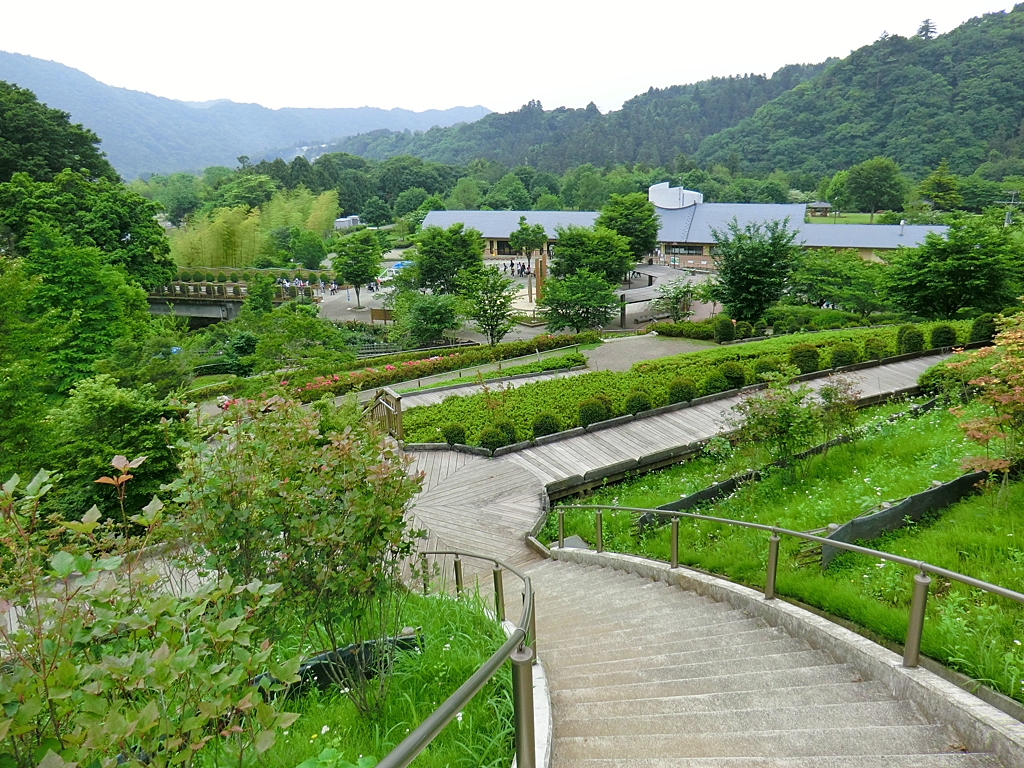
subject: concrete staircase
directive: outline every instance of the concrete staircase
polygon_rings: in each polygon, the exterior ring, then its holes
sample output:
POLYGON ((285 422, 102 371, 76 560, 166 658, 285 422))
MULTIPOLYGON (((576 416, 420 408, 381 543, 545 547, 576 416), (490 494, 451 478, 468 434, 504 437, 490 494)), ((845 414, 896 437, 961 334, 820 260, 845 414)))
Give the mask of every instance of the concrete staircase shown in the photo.
POLYGON ((725 603, 617 570, 547 560, 528 567, 536 591, 538 650, 550 681, 553 717, 552 768, 738 768, 749 765, 788 768, 994 768, 1000 764, 990 755, 965 752, 954 732, 945 725, 927 722, 912 703, 896 700, 882 684, 863 680, 854 669, 725 603))

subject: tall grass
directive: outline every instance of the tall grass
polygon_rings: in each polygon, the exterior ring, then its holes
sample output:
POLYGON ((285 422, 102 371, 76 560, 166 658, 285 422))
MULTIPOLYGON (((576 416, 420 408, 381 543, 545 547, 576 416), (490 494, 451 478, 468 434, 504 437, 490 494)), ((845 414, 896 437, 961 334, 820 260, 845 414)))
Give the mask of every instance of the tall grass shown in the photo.
MULTIPOLYGON (((795 477, 777 470, 758 483, 745 484, 731 496, 696 511, 799 530, 811 530, 846 521, 879 505, 927 489, 933 480, 945 481, 961 474, 961 460, 979 449, 961 436, 956 417, 939 408, 919 418, 903 417, 891 423, 878 417, 868 436, 858 443, 833 449, 806 462, 795 477)), ((1024 543, 1018 544, 1019 510, 1024 504, 1024 482, 1012 486, 1005 503, 992 493, 974 497, 919 523, 872 541, 868 546, 926 562, 1024 592, 1024 543)), ((1024 606, 943 580, 936 580, 929 603, 922 652, 1024 702, 1024 606)), ((823 573, 817 563, 799 564, 800 543, 783 537, 776 591, 857 623, 896 643, 905 639, 912 571, 861 555, 843 554, 823 573)), ((763 587, 767 555, 766 535, 757 531, 686 519, 680 521, 679 562, 756 587, 763 587)), ((596 491, 587 503, 651 508, 683 496, 735 472, 737 460, 735 455, 724 463, 708 457, 596 491)), ((638 532, 634 513, 604 514, 604 548, 667 560, 670 552, 669 526, 638 532)), ((593 511, 569 509, 564 504, 566 533, 594 542, 593 511)), ((540 537, 548 542, 556 536, 556 515, 552 513, 540 537)))
MULTIPOLYGON (((363 754, 382 758, 464 682, 506 639, 499 624, 487 615, 480 600, 469 595, 458 599, 443 595, 409 595, 402 620, 406 625, 422 627, 423 652, 400 652, 394 665, 392 686, 381 719, 372 721, 361 718, 349 700, 339 692, 312 692, 294 703, 301 717, 265 756, 268 764, 290 768, 330 747, 340 750, 342 759, 355 763, 363 754)), ((428 768, 451 766, 507 768, 514 754, 511 693, 511 675, 506 665, 471 701, 462 712, 427 748, 414 764, 428 768)))

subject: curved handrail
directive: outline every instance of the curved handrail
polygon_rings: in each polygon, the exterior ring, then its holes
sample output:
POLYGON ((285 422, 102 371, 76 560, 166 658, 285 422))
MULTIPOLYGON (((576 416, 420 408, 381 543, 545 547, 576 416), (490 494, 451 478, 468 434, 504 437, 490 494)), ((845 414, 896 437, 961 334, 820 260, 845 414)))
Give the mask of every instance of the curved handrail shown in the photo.
MULTIPOLYGON (((437 550, 420 553, 421 556, 436 555, 452 555, 457 558, 466 557, 487 561, 512 573, 524 582, 525 597, 523 610, 518 623, 504 644, 453 693, 429 715, 377 764, 377 768, 403 768, 411 763, 415 758, 444 728, 463 708, 513 654, 524 651, 524 645, 530 640, 534 603, 534 595, 530 578, 519 570, 499 559, 485 555, 458 550, 437 550)), ((518 766, 534 766, 532 730, 529 742, 530 755, 517 755, 518 766)), ((528 652, 523 663, 529 665, 532 661, 532 652, 528 652)), ((517 721, 517 748, 520 744, 519 728, 521 724, 517 721)), ((527 714, 532 725, 532 706, 527 714)))
POLYGON ((804 532, 768 525, 683 511, 603 505, 568 505, 558 508, 559 549, 564 546, 564 509, 594 510, 598 552, 603 551, 603 528, 600 514, 605 510, 647 513, 672 518, 671 567, 678 568, 678 519, 686 518, 770 532, 765 588, 765 599, 775 598, 775 585, 778 555, 778 543, 781 535, 866 555, 916 569, 905 646, 903 663, 905 667, 916 667, 918 663, 928 589, 931 581, 927 574, 949 579, 1024 604, 1024 593, 1019 592, 928 563, 873 549, 804 532))

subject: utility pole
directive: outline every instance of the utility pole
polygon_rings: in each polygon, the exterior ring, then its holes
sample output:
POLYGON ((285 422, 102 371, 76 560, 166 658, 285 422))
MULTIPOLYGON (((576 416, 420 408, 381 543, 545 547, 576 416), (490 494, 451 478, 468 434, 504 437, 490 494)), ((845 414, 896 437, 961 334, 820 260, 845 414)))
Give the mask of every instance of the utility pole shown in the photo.
POLYGON ((1017 199, 1019 192, 1018 190, 1013 190, 1009 191, 1004 191, 1002 193, 1010 196, 1010 200, 996 201, 996 202, 1007 206, 1006 213, 1004 219, 1004 227, 1009 227, 1012 223, 1012 216, 1014 208, 1020 206, 1023 202, 1017 199))

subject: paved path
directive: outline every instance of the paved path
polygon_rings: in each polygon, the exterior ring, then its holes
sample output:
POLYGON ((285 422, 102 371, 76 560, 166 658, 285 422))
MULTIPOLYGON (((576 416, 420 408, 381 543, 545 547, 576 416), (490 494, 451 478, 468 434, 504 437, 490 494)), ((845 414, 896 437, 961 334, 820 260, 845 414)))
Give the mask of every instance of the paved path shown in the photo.
MULTIPOLYGON (((677 411, 491 459, 444 451, 413 452, 414 468, 426 472, 424 490, 416 499, 414 513, 417 523, 430 531, 447 546, 488 554, 517 563, 526 563, 537 559, 524 543, 524 536, 543 513, 544 484, 622 461, 713 436, 724 429, 731 407, 741 398, 733 397, 677 411)), ((937 355, 876 367, 850 374, 865 397, 915 385, 920 373, 943 358, 937 355)), ((825 376, 809 383, 819 386, 827 380, 825 376)))

